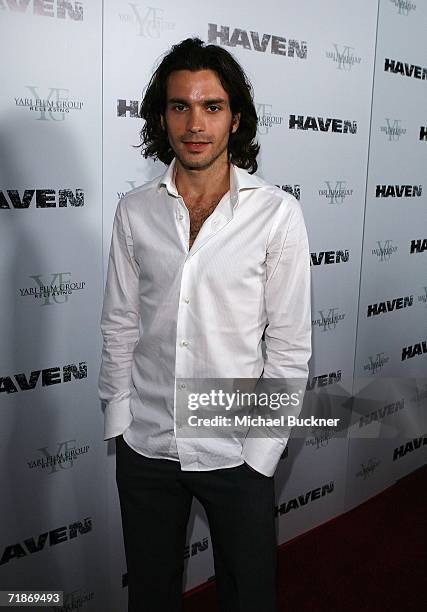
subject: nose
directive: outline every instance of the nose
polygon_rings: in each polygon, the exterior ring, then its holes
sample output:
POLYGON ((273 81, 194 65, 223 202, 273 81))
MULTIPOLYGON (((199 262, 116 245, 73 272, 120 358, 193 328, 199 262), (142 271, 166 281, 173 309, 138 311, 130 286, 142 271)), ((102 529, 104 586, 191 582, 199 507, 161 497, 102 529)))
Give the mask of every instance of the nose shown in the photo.
POLYGON ((198 108, 193 108, 188 114, 187 128, 189 132, 194 133, 202 132, 205 129, 203 116, 202 109, 198 108))

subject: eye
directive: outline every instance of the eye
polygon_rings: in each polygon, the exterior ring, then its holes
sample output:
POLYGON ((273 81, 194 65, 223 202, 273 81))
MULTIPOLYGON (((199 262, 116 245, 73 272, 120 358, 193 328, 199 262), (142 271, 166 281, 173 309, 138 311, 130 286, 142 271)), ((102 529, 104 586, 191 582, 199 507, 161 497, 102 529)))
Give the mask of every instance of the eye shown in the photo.
POLYGON ((183 104, 178 103, 173 105, 173 110, 180 112, 184 111, 186 107, 184 104, 183 104))
POLYGON ((221 108, 219 105, 215 104, 212 104, 207 107, 210 112, 216 112, 222 109, 221 108))

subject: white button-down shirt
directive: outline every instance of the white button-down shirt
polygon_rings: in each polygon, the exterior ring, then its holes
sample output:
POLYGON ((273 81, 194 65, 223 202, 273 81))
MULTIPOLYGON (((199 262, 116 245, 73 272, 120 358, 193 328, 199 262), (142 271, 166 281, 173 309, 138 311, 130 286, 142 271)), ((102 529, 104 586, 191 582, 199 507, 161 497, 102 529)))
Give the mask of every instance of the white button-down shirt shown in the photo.
POLYGON ((282 378, 306 381, 311 350, 310 276, 309 250, 306 230, 300 205, 294 197, 233 165, 230 169, 230 188, 201 228, 189 250, 190 219, 188 210, 174 184, 174 160, 163 176, 127 193, 118 204, 114 221, 101 325, 104 340, 99 385, 100 398, 105 401, 105 439, 122 434, 129 446, 145 456, 180 461, 182 470, 207 470, 237 466, 245 462, 265 476, 272 476, 287 442, 287 436, 248 437, 244 439, 182 438, 176 435, 176 408, 179 379, 238 378, 282 378), (265 345, 262 351, 262 337, 265 330, 265 345))

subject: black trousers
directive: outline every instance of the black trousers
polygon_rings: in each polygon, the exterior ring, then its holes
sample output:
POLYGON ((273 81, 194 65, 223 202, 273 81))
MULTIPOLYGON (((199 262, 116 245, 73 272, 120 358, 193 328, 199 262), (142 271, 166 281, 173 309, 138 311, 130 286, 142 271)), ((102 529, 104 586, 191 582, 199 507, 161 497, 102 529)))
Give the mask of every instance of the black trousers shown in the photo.
POLYGON ((214 559, 218 602, 221 612, 277 612, 276 593, 276 569, 277 561, 274 507, 274 479, 261 475, 244 464, 238 467, 201 472, 182 471, 179 463, 165 459, 147 458, 132 450, 120 435, 116 440, 116 475, 121 508, 125 548, 128 571, 129 612, 177 612, 181 610, 184 551, 187 527, 193 495, 203 504, 209 523, 214 559))

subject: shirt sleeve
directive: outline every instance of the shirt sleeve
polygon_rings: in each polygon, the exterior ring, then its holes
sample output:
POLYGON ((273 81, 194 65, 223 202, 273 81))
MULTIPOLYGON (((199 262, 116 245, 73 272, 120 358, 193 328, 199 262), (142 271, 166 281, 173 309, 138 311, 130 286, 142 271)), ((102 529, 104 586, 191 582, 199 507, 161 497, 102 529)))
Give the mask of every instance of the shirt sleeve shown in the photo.
MULTIPOLYGON (((267 249, 266 268, 265 303, 268 322, 265 332, 265 359, 262 380, 262 388, 268 388, 268 379, 275 379, 274 384, 276 390, 283 380, 283 390, 289 393, 298 393, 299 401, 297 405, 290 405, 286 412, 287 416, 298 416, 301 410, 308 376, 308 364, 311 354, 311 309, 310 286, 310 256, 306 229, 300 205, 293 197, 291 211, 284 206, 278 219, 272 229, 267 249)), ((244 443, 242 452, 244 460, 252 467, 266 476, 273 476, 279 460, 284 450, 290 435, 290 428, 265 428, 255 434, 250 429, 244 443)))
POLYGON ((99 397, 106 403, 104 418, 104 440, 124 433, 132 420, 130 409, 130 400, 132 384, 131 371, 134 350, 139 338, 139 316, 138 307, 139 267, 133 255, 133 241, 122 199, 118 205, 114 219, 101 321, 101 329, 103 337, 102 358, 98 385, 99 397))

